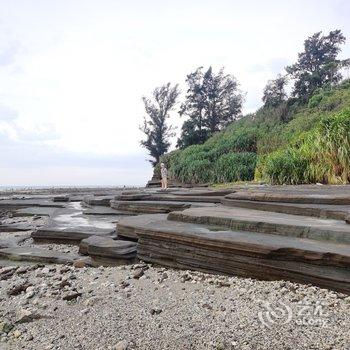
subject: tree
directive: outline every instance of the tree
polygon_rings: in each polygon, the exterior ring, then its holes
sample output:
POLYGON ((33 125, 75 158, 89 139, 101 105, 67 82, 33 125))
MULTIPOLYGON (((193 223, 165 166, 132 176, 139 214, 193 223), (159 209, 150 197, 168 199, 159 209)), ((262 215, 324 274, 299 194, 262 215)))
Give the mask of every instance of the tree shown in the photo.
POLYGON ((142 146, 147 149, 152 159, 148 160, 152 163, 153 167, 159 162, 160 156, 167 152, 170 146, 170 142, 169 141, 170 137, 174 136, 174 128, 166 123, 169 117, 169 113, 176 105, 179 94, 178 84, 172 87, 170 83, 168 83, 160 87, 155 88, 152 94, 152 98, 142 97, 147 117, 144 117, 143 125, 140 126, 140 130, 146 135, 146 139, 141 141, 142 146))
POLYGON ((209 133, 207 129, 202 127, 203 128, 198 128, 196 123, 197 122, 192 119, 187 119, 189 120, 184 121, 181 131, 181 136, 178 140, 177 143, 177 147, 181 148, 182 149, 190 145, 197 144, 201 144, 206 140, 209 138, 209 133))
POLYGON ((295 80, 293 92, 293 96, 303 100, 309 98, 316 89, 335 84, 341 80, 341 75, 339 71, 342 61, 336 58, 341 50, 339 46, 345 42, 345 38, 340 30, 335 30, 330 32, 327 36, 321 36, 322 32, 315 33, 304 42, 304 52, 298 53, 298 61, 293 65, 286 67, 286 70, 295 80))
POLYGON ((270 107, 277 107, 281 105, 282 103, 286 101, 287 97, 287 95, 285 91, 285 86, 287 82, 287 78, 279 74, 276 79, 272 80, 269 80, 263 91, 263 96, 262 100, 263 100, 265 106, 270 107))
POLYGON ((241 112, 243 100, 243 96, 238 88, 238 84, 234 76, 223 73, 225 69, 221 69, 216 75, 210 66, 207 71, 203 72, 203 67, 199 67, 197 70, 187 76, 186 82, 188 86, 185 102, 180 106, 180 114, 190 118, 183 123, 181 136, 178 142, 178 146, 182 148, 192 144, 205 142, 207 138, 215 132, 220 130, 234 120, 237 119, 241 112))

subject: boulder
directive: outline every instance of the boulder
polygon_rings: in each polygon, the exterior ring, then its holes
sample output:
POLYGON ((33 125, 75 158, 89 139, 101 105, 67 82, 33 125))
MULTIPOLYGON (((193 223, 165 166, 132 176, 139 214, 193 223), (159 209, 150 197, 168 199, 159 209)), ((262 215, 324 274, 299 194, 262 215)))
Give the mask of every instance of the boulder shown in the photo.
POLYGON ((114 240, 110 238, 106 237, 94 236, 89 237, 89 238, 82 240, 79 247, 79 251, 81 254, 88 255, 92 258, 92 262, 97 264, 110 265, 117 265, 121 263, 130 262, 134 262, 136 257, 137 251, 137 243, 123 240, 114 240))

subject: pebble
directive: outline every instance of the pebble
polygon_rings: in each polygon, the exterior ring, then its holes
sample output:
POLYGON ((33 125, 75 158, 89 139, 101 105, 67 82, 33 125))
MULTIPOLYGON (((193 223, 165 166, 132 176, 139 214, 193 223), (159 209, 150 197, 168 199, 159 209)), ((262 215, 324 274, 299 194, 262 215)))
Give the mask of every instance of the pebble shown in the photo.
POLYGON ((113 350, 127 350, 128 346, 128 342, 124 340, 125 341, 121 341, 116 344, 113 348, 113 350))

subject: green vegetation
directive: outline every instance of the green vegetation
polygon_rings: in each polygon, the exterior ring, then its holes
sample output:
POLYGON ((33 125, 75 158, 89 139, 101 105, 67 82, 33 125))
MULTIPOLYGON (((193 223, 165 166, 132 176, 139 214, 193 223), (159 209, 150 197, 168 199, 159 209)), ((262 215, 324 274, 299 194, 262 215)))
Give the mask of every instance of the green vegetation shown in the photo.
MULTIPOLYGON (((149 123, 145 123, 144 131, 152 142, 142 144, 153 150, 153 139, 161 139, 161 147, 157 147, 157 155, 151 154, 156 160, 162 160, 167 164, 170 176, 173 180, 186 183, 225 183, 256 180, 265 181, 274 184, 333 183, 350 183, 350 80, 342 81, 342 69, 350 67, 350 59, 341 60, 337 57, 346 39, 339 29, 324 35, 319 31, 304 41, 304 51, 299 53, 297 61, 286 68, 285 75, 279 74, 276 79, 268 81, 263 91, 263 107, 253 114, 240 118, 243 96, 238 88, 239 84, 232 75, 225 74, 223 68, 216 74, 210 67, 205 73, 201 67, 187 76, 188 89, 179 113, 189 118, 184 121, 178 145, 180 149, 164 155, 164 149, 168 147, 171 127, 162 128, 170 110, 175 105, 175 98, 167 111, 163 114, 163 104, 158 106, 151 104, 149 109, 153 117, 149 123), (289 97, 286 91, 286 87, 290 82, 292 89, 289 97), (160 124, 157 130, 152 126, 160 124)), ((159 165, 155 165, 155 172, 159 171, 159 165)))
POLYGON ((345 81, 333 89, 328 88, 318 90, 306 103, 302 104, 296 100, 289 100, 287 110, 281 110, 281 106, 274 107, 266 106, 260 109, 256 114, 247 116, 231 124, 224 130, 216 134, 200 145, 193 145, 181 150, 174 151, 160 157, 168 166, 170 177, 174 180, 187 183, 218 183, 255 180, 266 181, 275 184, 296 184, 320 182, 325 183, 345 183, 350 181, 350 81, 345 81), (283 111, 284 118, 280 117, 283 111))

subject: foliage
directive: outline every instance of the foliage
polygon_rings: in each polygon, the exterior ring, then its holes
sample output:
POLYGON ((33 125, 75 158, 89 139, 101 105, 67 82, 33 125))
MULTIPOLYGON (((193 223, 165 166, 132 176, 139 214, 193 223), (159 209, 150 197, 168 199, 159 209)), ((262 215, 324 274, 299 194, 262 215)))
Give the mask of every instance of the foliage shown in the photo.
POLYGON ((179 94, 178 85, 172 87, 170 83, 164 85, 155 89, 152 94, 152 99, 143 97, 143 100, 147 117, 144 117, 144 121, 140 129, 146 136, 146 139, 141 141, 141 145, 148 150, 149 153, 152 158, 150 161, 154 167, 158 163, 161 155, 167 152, 170 146, 169 138, 174 135, 172 126, 167 126, 167 120, 169 117, 169 112, 174 108, 179 94))
POLYGON ((335 30, 324 36, 320 31, 310 37, 304 42, 304 51, 299 53, 297 62, 286 68, 287 76, 278 75, 276 79, 268 82, 265 88, 263 97, 264 105, 256 113, 240 117, 243 97, 233 76, 224 74, 223 69, 214 74, 211 67, 206 71, 201 67, 187 76, 188 89, 185 100, 180 109, 180 114, 188 118, 183 124, 181 136, 177 143, 180 149, 162 157, 167 164, 170 176, 173 180, 190 183, 207 182, 224 182, 261 180, 276 184, 323 183, 349 183, 350 151, 350 124, 349 120, 350 92, 350 80, 341 81, 340 69, 350 67, 350 59, 341 60, 337 58, 345 38, 340 30, 335 30), (285 87, 288 78, 294 80, 292 96, 287 98, 285 87))
POLYGON ((273 184, 299 184, 305 182, 305 176, 307 168, 307 159, 303 158, 298 150, 293 148, 288 148, 277 151, 267 158, 263 172, 268 181, 273 184))
POLYGON ((350 108, 345 108, 340 112, 331 116, 323 117, 315 128, 308 132, 301 134, 294 140, 290 144, 287 148, 281 149, 269 154, 259 168, 259 176, 274 184, 294 184, 319 182, 324 183, 348 183, 350 180, 350 108))
POLYGON ((256 153, 248 152, 243 152, 241 153, 231 153, 223 154, 217 161, 214 166, 215 172, 215 178, 216 182, 230 182, 244 180, 248 181, 253 180, 257 157, 256 153))
POLYGON ((334 85, 341 80, 340 68, 346 63, 337 59, 337 57, 340 51, 340 45, 345 42, 345 38, 340 30, 335 30, 330 32, 327 36, 322 36, 321 32, 316 33, 304 41, 304 51, 298 54, 298 61, 294 64, 286 68, 287 72, 295 79, 293 92, 293 96, 305 100, 311 96, 316 89, 334 85))
POLYGON ((181 135, 178 141, 178 147, 184 148, 192 144, 201 144, 205 142, 209 136, 222 129, 239 116, 241 112, 243 97, 238 88, 238 84, 234 76, 226 74, 222 68, 218 73, 214 73, 211 67, 205 72, 203 72, 203 67, 199 67, 195 72, 188 74, 186 81, 188 88, 184 102, 181 106, 180 110, 180 114, 190 118, 184 122, 181 135))
POLYGON ((275 80, 269 80, 263 91, 263 96, 262 100, 263 100, 265 106, 272 107, 276 107, 280 105, 287 100, 287 95, 285 89, 285 88, 287 81, 286 77, 283 76, 279 74, 275 80))
POLYGON ((204 182, 217 183, 243 180, 248 181, 253 179, 253 173, 255 179, 275 183, 334 183, 347 182, 350 158, 349 149, 349 125, 350 87, 349 82, 345 81, 331 90, 327 88, 317 90, 313 96, 322 96, 316 98, 312 97, 307 105, 294 102, 288 107, 290 121, 286 123, 280 119, 278 107, 263 107, 257 113, 246 116, 236 121, 220 132, 216 133, 201 145, 193 145, 182 150, 177 150, 163 156, 162 160, 167 164, 170 176, 173 180, 191 183, 204 182))

